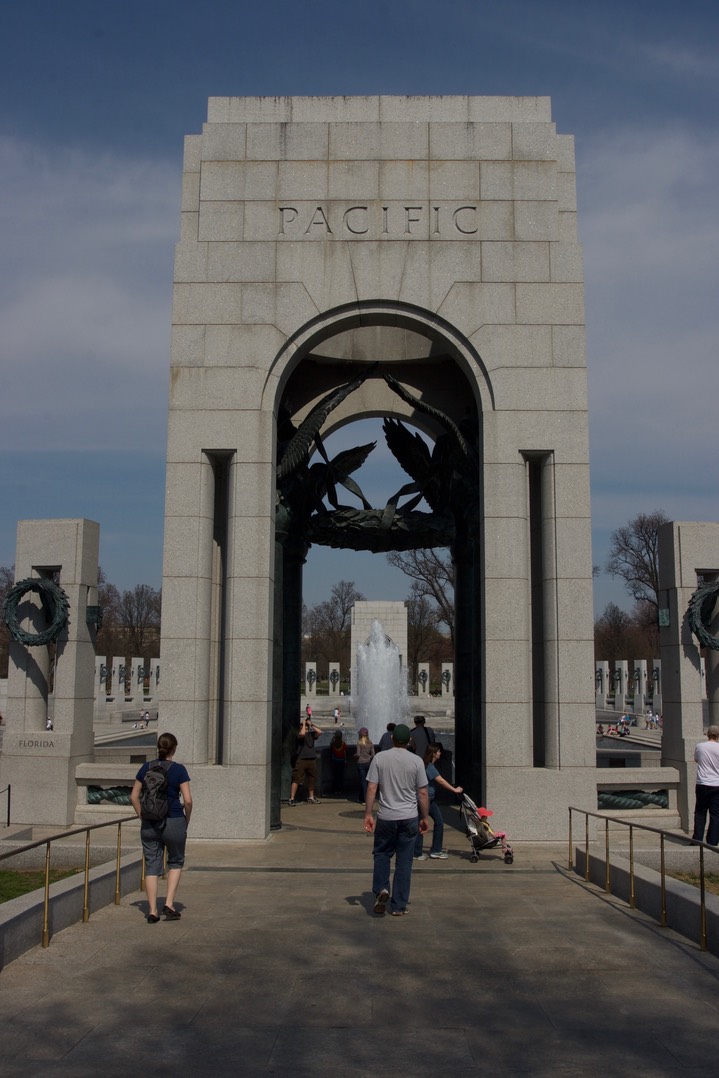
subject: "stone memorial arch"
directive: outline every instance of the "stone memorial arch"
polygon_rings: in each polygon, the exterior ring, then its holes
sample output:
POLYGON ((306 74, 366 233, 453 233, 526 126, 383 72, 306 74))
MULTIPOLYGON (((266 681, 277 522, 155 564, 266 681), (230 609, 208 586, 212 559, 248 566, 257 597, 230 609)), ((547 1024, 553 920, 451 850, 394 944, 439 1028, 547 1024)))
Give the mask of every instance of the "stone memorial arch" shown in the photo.
POLYGON ((176 251, 164 555, 161 725, 175 730, 195 788, 194 836, 263 839, 280 820, 282 769, 288 733, 299 712, 302 565, 310 542, 380 551, 434 545, 450 547, 457 571, 457 630, 455 664, 457 777, 524 838, 556 838, 566 830, 567 803, 596 807, 588 451, 581 250, 577 245, 573 140, 556 132, 547 98, 417 97, 211 98, 204 132, 186 140, 181 238, 176 251), (388 447, 407 472, 407 485, 372 507, 362 493, 362 465, 371 447, 361 445, 331 460, 323 441, 334 429, 368 416, 382 417, 388 447), (417 444, 416 430, 429 437, 429 450, 417 444))

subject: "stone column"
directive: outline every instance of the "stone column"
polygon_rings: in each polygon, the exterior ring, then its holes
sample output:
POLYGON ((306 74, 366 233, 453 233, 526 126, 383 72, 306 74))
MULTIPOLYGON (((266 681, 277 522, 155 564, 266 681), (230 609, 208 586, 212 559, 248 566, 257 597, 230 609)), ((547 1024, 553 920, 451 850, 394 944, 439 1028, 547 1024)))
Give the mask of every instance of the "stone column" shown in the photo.
POLYGON ((150 659, 149 688, 149 694, 152 698, 153 705, 156 705, 159 688, 160 678, 160 660, 158 656, 150 659))
POLYGON ((329 662, 328 692, 329 696, 339 696, 340 674, 340 664, 337 662, 329 662))
POLYGON ((659 617, 663 688, 662 765, 675 767, 680 771, 681 785, 678 797, 682 826, 688 830, 692 827, 696 766, 693 759, 695 745, 703 739, 703 692, 699 669, 699 646, 690 629, 686 614, 689 602, 697 587, 699 575, 705 576, 708 570, 716 570, 717 551, 719 547, 719 524, 667 522, 659 528, 659 617))
POLYGON ((646 711, 647 687, 647 664, 646 660, 635 660, 633 677, 634 683, 634 710, 637 715, 642 714, 646 711))
POLYGON ((450 697, 454 695, 454 664, 450 663, 442 663, 441 678, 441 689, 442 697, 450 697))
MULTIPOLYGON (((705 682, 708 705, 708 725, 719 725, 719 650, 708 649, 706 653, 705 668, 705 682)), ((715 605, 714 613, 709 626, 709 632, 719 640, 719 602, 715 605)), ((704 573, 703 576, 706 583, 716 579, 719 574, 704 573)))
POLYGON ((307 662, 305 665, 305 696, 315 698, 316 694, 317 677, 316 666, 316 662, 307 662))
POLYGON ((624 712, 626 707, 627 684, 628 678, 628 662, 625 660, 616 660, 614 670, 614 683, 615 687, 614 704, 615 711, 624 712))
POLYGON ((418 696, 426 696, 429 694, 430 684, 430 663, 420 663, 418 666, 418 673, 417 692, 418 696))
POLYGON ((607 694, 609 686, 609 663, 606 661, 597 661, 595 664, 595 709, 600 710, 605 710, 607 705, 607 694))
POLYGON ((662 666, 661 659, 654 659, 652 662, 652 705, 654 712, 660 715, 663 713, 662 676, 662 666))
POLYGON ((144 662, 142 658, 137 657, 133 657, 130 662, 130 694, 133 704, 137 710, 144 710, 144 662))
MULTIPOLYGON (((16 579, 55 576, 69 601, 69 621, 57 638, 54 680, 54 730, 46 731, 48 688, 48 650, 46 645, 28 647, 13 640, 10 655, 7 728, 0 765, 0 786, 13 784, 12 823, 66 827, 73 822, 76 800, 75 769, 77 764, 93 761, 93 712, 95 689, 94 630, 87 625, 87 607, 97 605, 99 525, 89 520, 68 520, 20 521, 17 532, 16 579)), ((46 621, 34 602, 21 603, 27 610, 24 627, 35 632, 45 629, 46 621)))

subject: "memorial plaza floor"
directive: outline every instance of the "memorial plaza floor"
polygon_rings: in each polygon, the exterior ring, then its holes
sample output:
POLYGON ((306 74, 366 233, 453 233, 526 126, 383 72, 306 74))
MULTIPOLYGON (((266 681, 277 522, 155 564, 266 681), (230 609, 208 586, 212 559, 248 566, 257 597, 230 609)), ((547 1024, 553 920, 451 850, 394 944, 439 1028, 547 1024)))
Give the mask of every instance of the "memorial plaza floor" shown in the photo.
POLYGON ((149 1075, 335 1076, 614 1075, 705 1075, 715 1064, 719 1019, 719 960, 567 871, 567 846, 516 843, 513 866, 491 853, 474 866, 454 807, 445 808, 447 860, 415 862, 409 916, 377 918, 371 911, 371 838, 362 832, 360 806, 343 800, 283 809, 285 826, 265 844, 191 843, 177 902, 182 920, 148 925, 144 893, 137 892, 53 937, 48 949, 35 948, 0 972, 0 1070, 3 1075, 125 1076, 134 1072, 149 1075))

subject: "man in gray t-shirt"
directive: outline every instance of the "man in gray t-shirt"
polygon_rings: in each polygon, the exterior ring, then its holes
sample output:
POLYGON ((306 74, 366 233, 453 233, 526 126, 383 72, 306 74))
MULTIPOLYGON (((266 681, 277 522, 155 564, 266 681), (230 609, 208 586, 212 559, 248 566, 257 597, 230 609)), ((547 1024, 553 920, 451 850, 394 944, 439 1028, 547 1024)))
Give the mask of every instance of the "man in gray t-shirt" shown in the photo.
POLYGON ((409 900, 414 844, 419 832, 425 833, 428 828, 428 809, 427 776, 422 760, 407 750, 411 732, 405 724, 398 724, 392 732, 393 748, 374 755, 367 777, 367 797, 363 829, 374 834, 374 857, 373 889, 376 899, 373 909, 376 915, 384 915, 388 901, 391 915, 400 916, 406 913, 409 900), (395 869, 390 902, 390 867, 392 855, 396 855, 395 869), (379 807, 376 822, 371 812, 379 790, 379 807))

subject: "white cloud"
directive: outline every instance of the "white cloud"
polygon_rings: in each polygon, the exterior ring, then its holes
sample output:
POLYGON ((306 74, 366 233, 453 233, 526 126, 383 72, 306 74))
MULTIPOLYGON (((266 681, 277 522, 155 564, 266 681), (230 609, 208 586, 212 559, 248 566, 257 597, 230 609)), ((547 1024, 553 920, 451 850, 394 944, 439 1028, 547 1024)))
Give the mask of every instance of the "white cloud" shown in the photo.
POLYGON ((5 240, 0 258, 0 310, 4 391, 0 411, 3 445, 20 445, 30 432, 34 449, 123 447, 143 429, 163 430, 165 419, 173 247, 179 223, 179 169, 177 164, 106 156, 98 158, 77 150, 44 149, 6 139, 0 141, 0 172, 4 179, 0 223, 5 240))
MULTIPOLYGON (((716 411, 719 272, 716 259, 719 231, 715 202, 715 179, 719 165, 719 139, 705 130, 669 126, 650 130, 628 128, 578 146, 579 220, 585 255, 589 375, 590 443, 594 560, 601 564, 606 560, 610 532, 640 513, 662 508, 671 520, 716 520, 719 509, 719 481, 711 465, 717 429, 716 411)), ((604 576, 595 585, 598 612, 611 599, 626 607, 631 601, 616 594, 616 586, 604 576)))
POLYGON ((653 132, 627 131, 588 146, 580 156, 580 223, 585 252, 593 471, 603 477, 607 464, 638 476, 663 474, 677 482, 693 457, 711 444, 717 427, 712 398, 717 385, 716 356, 719 331, 717 248, 719 231, 714 192, 719 156, 719 140, 686 130, 669 129, 653 132))

